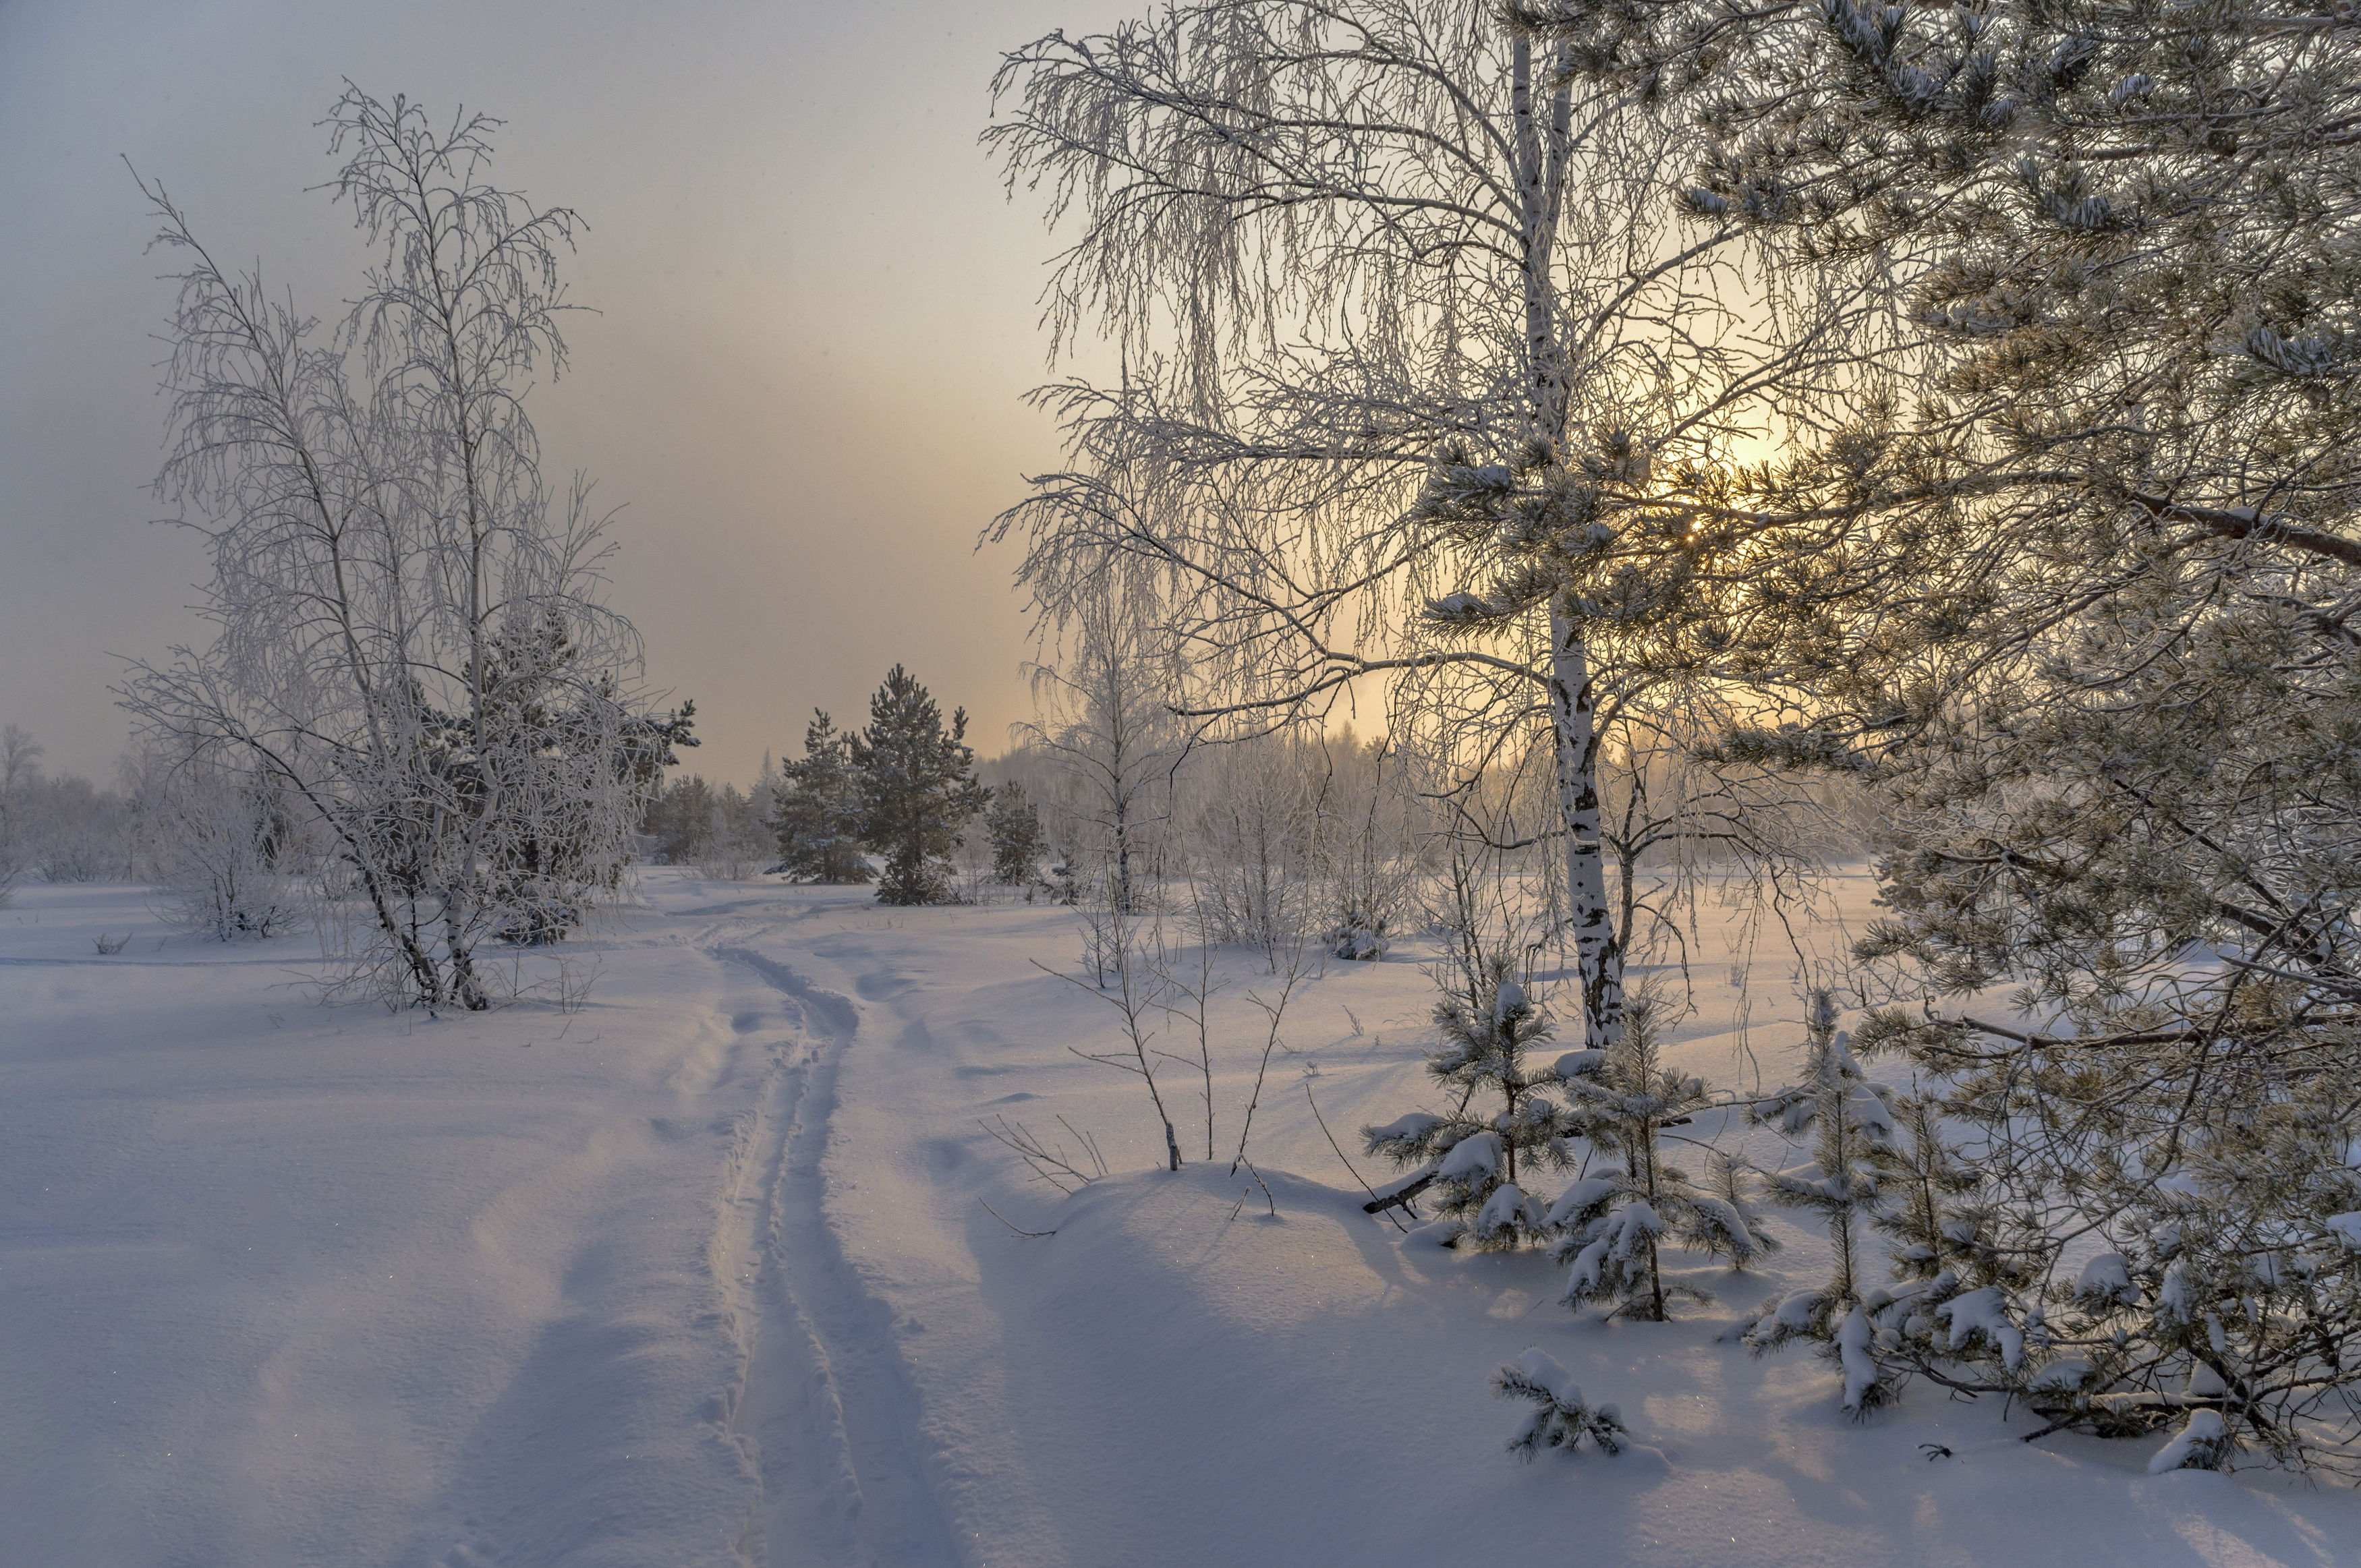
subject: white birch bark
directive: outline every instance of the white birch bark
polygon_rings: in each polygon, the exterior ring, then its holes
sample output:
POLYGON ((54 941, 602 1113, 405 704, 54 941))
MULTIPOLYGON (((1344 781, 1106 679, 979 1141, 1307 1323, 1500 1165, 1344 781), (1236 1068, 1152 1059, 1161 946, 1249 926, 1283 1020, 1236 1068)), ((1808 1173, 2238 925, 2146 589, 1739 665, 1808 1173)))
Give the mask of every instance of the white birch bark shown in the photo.
MULTIPOLYGON (((1550 606, 1548 685, 1559 827, 1564 838, 1566 918, 1575 940, 1586 1047, 1606 1049, 1620 1036, 1621 1019, 1621 956, 1605 888, 1598 772, 1598 751, 1592 671, 1582 622, 1560 601, 1550 606)), ((1532 434, 1558 450, 1563 448, 1569 392, 1557 323, 1551 252, 1568 156, 1570 90, 1556 69, 1544 124, 1534 102, 1531 40, 1520 36, 1511 44, 1511 116, 1515 130, 1532 434)))
POLYGON ((1622 953, 1605 884, 1598 769, 1598 751, 1593 679, 1580 623, 1554 606, 1549 618, 1552 641, 1549 679, 1558 809, 1565 838, 1566 918, 1574 937, 1582 999, 1586 1047, 1606 1049, 1620 1038, 1622 1017, 1622 953))

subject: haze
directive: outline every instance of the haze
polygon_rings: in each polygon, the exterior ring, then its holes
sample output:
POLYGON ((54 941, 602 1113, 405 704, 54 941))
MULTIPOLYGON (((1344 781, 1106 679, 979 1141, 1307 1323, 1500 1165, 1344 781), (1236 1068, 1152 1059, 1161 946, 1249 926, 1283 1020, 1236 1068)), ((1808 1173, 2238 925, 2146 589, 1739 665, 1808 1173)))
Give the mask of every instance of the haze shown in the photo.
POLYGON ((794 754, 813 706, 858 721, 882 673, 897 659, 972 718, 970 739, 989 754, 1030 709, 1018 667, 1029 649, 1010 549, 972 550, 978 531, 1058 454, 1054 429, 1020 395, 1050 374, 1036 302, 1053 242, 1029 200, 1009 204, 976 141, 998 52, 1054 27, 1093 28, 1137 7, 1091 0, 975 5, 319 4, 75 5, 60 0, 0 0, 0 269, 11 302, 0 336, 0 715, 48 745, 48 767, 107 781, 127 729, 109 694, 121 661, 204 636, 189 606, 206 567, 196 535, 152 521, 165 420, 154 367, 171 291, 144 247, 153 227, 123 159, 167 186, 220 256, 259 264, 309 312, 333 320, 353 290, 361 255, 347 217, 315 187, 334 171, 317 122, 347 76, 382 98, 402 92, 442 116, 462 104, 501 116, 497 181, 580 213, 589 227, 567 276, 575 302, 569 370, 531 400, 553 482, 581 467, 620 515, 616 602, 645 635, 652 686, 697 700, 705 746, 687 762, 708 776, 749 781, 765 751, 794 754))

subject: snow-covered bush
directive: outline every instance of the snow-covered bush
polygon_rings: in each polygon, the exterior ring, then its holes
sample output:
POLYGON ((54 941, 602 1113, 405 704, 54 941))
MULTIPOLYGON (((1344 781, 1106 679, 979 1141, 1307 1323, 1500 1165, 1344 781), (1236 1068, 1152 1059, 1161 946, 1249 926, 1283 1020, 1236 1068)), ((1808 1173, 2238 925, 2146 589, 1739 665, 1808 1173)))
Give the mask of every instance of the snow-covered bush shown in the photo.
POLYGON ((1348 905, 1342 912, 1337 923, 1327 934, 1327 947, 1332 956, 1348 961, 1376 961, 1381 959, 1389 949, 1388 921, 1383 916, 1376 915, 1357 905, 1348 905))
POLYGON ((174 435, 158 488, 203 525, 213 567, 203 609, 214 641, 137 665, 121 693, 143 733, 174 750, 203 750, 266 777, 281 800, 301 804, 330 853, 339 908, 315 922, 334 970, 328 987, 403 1004, 483 1009, 492 999, 478 958, 488 943, 551 939, 620 885, 643 797, 686 726, 649 712, 631 688, 642 665, 637 633, 606 604, 608 547, 585 480, 556 495, 544 482, 524 397, 531 384, 564 364, 558 258, 572 247, 576 217, 488 184, 494 120, 465 116, 437 126, 407 98, 385 104, 350 85, 327 121, 343 163, 331 187, 376 257, 342 329, 327 334, 254 272, 225 276, 159 185, 146 186, 159 221, 158 245, 184 260, 165 371, 174 435))
POLYGON ((203 757, 190 757, 166 770, 158 788, 141 804, 150 873, 167 921, 182 930, 220 941, 280 935, 304 923, 318 857, 302 816, 283 801, 266 776, 236 774, 203 757))
POLYGON ((2224 1469, 2234 1449, 2231 1438, 2221 1414, 2213 1409, 2197 1409, 2190 1415, 2178 1433, 2153 1457, 2147 1470, 2156 1475, 2180 1469, 2224 1469))

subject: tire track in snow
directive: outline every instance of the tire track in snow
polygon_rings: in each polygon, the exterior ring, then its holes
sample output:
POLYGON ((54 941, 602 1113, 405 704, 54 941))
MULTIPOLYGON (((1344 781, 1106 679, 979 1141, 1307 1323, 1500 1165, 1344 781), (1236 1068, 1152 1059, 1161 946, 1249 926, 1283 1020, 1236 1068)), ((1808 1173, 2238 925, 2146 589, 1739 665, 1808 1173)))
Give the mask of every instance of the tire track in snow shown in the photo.
POLYGON ((713 934, 697 944, 712 958, 752 973, 805 1020, 803 1037, 779 1046, 741 1150, 714 1255, 717 1278, 736 1318, 742 1372, 723 1412, 725 1427, 759 1479, 760 1490, 736 1547, 749 1564, 860 1563, 883 1568, 938 1568, 959 1560, 939 1504, 928 1484, 916 1427, 917 1407, 893 1348, 890 1315, 861 1286, 825 1218, 823 1170, 839 1059, 858 1036, 859 1011, 849 999, 809 982, 788 966, 713 934))

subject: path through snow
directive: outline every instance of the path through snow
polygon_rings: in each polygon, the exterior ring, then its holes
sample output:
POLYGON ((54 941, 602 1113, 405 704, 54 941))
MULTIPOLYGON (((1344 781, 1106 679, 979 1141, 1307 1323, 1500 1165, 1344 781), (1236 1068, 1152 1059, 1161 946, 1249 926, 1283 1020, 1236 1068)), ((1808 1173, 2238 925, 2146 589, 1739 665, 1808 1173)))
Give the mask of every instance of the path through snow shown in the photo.
POLYGON ((800 1025, 777 1055, 741 1147, 716 1246, 716 1275, 730 1297, 744 1367, 727 1410, 729 1430, 755 1457, 763 1485, 739 1547, 748 1563, 933 1563, 951 1561, 949 1538, 915 1453, 912 1398, 901 1375, 877 1305, 862 1292, 824 1214, 822 1165, 840 1061, 860 1037, 860 1011, 846 997, 808 982, 787 965, 743 944, 760 934, 733 932, 698 945, 754 977, 790 1009, 800 1025))
MULTIPOLYGON (((1297 989, 1257 1115, 1253 1149, 1279 1211, 1226 1168, 1264 1036, 1251 997, 1268 980, 1240 960, 1216 1008, 1213 1162, 1193 1070, 1171 1069, 1188 1169, 1158 1170, 1162 1137, 1136 1080, 1078 1058, 1114 1038, 1110 1010, 1031 965, 1071 961, 1080 943, 1069 911, 1016 907, 881 911, 863 892, 701 883, 655 872, 646 909, 580 945, 603 970, 589 1007, 570 1016, 533 1006, 439 1023, 311 1006, 282 988, 301 944, 225 948, 163 938, 134 889, 33 888, 0 927, 0 1556, 106 1568, 225 1562, 454 1568, 667 1563, 737 1568, 1083 1568, 1576 1559, 1666 1568, 2144 1563, 2186 1568, 2361 1563, 2356 1496, 2269 1476, 2145 1475, 2153 1442, 2019 1442, 2025 1425, 1918 1390, 1864 1426, 1839 1417, 1828 1370, 1802 1352, 1759 1362, 1713 1340, 1721 1321, 1824 1266, 1824 1247, 1803 1231, 1763 1274, 1697 1273, 1722 1303, 1670 1326, 1604 1325, 1564 1311, 1544 1257, 1407 1253, 1374 1221, 1310 1113, 1314 1097, 1339 1136, 1422 1105, 1429 984, 1413 961, 1331 967, 1297 989), (1545 1348, 1662 1454, 1515 1463, 1500 1448, 1517 1415, 1488 1396, 1486 1375, 1532 1344, 1545 1348), (999 1117, 1101 1144, 1115 1171, 1071 1199, 1038 1185, 980 1124, 999 1117), (130 927, 132 947, 100 959, 90 938, 130 927)), ((1668 1051, 1675 1067, 1745 1082, 1748 1046, 1777 1074, 1798 1033, 1782 987, 1759 974, 1752 1008, 1709 982, 1668 1051)))

